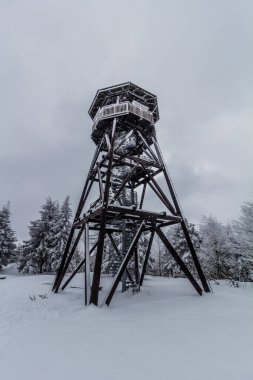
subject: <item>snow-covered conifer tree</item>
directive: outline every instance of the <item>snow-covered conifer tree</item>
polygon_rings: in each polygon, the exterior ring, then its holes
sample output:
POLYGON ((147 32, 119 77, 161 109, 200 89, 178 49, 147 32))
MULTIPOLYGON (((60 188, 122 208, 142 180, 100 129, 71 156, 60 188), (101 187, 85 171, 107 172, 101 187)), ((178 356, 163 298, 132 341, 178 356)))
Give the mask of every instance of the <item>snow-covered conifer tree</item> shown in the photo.
POLYGON ((15 255, 16 245, 16 239, 15 234, 11 227, 10 215, 10 209, 9 202, 5 207, 4 205, 2 209, 0 212, 0 268, 6 265, 13 259, 15 255))
POLYGON ((53 202, 49 196, 40 212, 41 218, 35 221, 32 221, 30 227, 29 225, 30 240, 24 242, 23 251, 19 261, 19 270, 25 273, 31 272, 38 273, 48 272, 52 270, 51 265, 51 255, 57 243, 55 235, 55 227, 59 217, 59 207, 58 202, 53 202))
POLYGON ((234 227, 236 231, 237 229, 237 235, 239 239, 241 242, 241 249, 248 258, 252 259, 253 257, 253 202, 246 202, 245 204, 241 206, 241 214, 238 221, 235 222, 234 227))
POLYGON ((146 251, 148 246, 149 238, 149 233, 143 233, 140 238, 138 244, 139 260, 139 264, 141 270, 142 267, 144 262, 146 251))
POLYGON ((109 274, 114 264, 114 261, 119 260, 117 253, 116 253, 108 236, 106 236, 105 239, 104 252, 103 256, 102 269, 103 273, 105 273, 109 274))
POLYGON ((202 241, 200 255, 201 261, 206 274, 210 278, 216 279, 229 278, 231 275, 231 269, 232 265, 231 262, 233 253, 229 242, 228 229, 218 222, 216 218, 210 216, 208 217, 203 217, 202 222, 200 226, 200 230, 201 240, 202 241))
POLYGON ((59 219, 59 207, 58 202, 52 201, 50 197, 46 199, 46 203, 42 206, 42 210, 40 211, 41 217, 40 222, 41 234, 41 238, 38 246, 36 250, 37 253, 40 258, 40 264, 39 271, 40 273, 44 272, 48 272, 52 271, 51 262, 51 257, 57 244, 56 227, 57 223, 59 219))
MULTIPOLYGON (((30 239, 24 242, 19 259, 19 271, 26 273, 32 272, 35 273, 39 273, 55 271, 58 269, 67 241, 71 227, 71 211, 69 197, 68 195, 59 209, 58 201, 52 201, 50 197, 47 199, 40 212, 41 218, 31 222, 29 229, 30 239)), ((81 259, 79 250, 77 248, 71 262, 70 269, 74 269, 79 263, 81 259)))
POLYGON ((67 196, 60 208, 58 215, 55 220, 55 223, 53 229, 53 246, 50 255, 51 270, 56 271, 59 267, 64 250, 67 242, 71 227, 71 221, 70 221, 72 213, 70 205, 70 201, 69 196, 67 196))
MULTIPOLYGON (((184 234, 182 228, 180 224, 176 224, 172 230, 170 235, 168 236, 173 246, 183 261, 191 272, 192 274, 196 273, 196 269, 189 248, 184 234)), ((201 241, 200 236, 194 224, 190 223, 186 219, 186 223, 190 237, 197 254, 199 251, 201 241)), ((169 260, 171 273, 173 277, 183 277, 184 275, 177 264, 169 254, 169 260)))
MULTIPOLYGON (((163 276, 182 277, 184 275, 177 264, 174 259, 163 244, 158 237, 155 237, 153 246, 150 265, 152 266, 151 272, 158 275, 163 276)), ((184 262, 192 273, 195 273, 195 268, 184 234, 182 230, 181 225, 178 224, 168 230, 167 235, 168 239, 176 250, 180 257, 184 262)), ((188 223, 186 219, 187 227, 194 246, 197 253, 199 251, 200 243, 200 237, 198 232, 194 224, 188 223)))
POLYGON ((169 261, 170 257, 166 248, 160 239, 156 234, 155 236, 152 245, 152 247, 150 257, 148 263, 147 269, 147 273, 149 273, 156 276, 168 276, 170 272, 170 265, 169 261))
POLYGON ((241 214, 238 220, 234 222, 232 226, 233 236, 233 249, 236 249, 237 257, 237 265, 239 276, 243 279, 247 280, 248 278, 253 279, 253 202, 245 202, 241 207, 241 214))

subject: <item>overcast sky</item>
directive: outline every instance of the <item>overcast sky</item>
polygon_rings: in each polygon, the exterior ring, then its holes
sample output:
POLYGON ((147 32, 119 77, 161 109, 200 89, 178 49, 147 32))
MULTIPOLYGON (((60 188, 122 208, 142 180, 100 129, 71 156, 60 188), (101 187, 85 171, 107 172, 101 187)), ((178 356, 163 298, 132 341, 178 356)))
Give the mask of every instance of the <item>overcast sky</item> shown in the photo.
POLYGON ((92 123, 87 112, 97 89, 127 81, 131 81, 157 95, 161 119, 157 124, 157 135, 185 215, 192 221, 198 223, 203 215, 213 214, 223 222, 236 218, 244 201, 253 199, 253 122, 253 0, 205 0, 107 1, 0 0, 0 182, 0 207, 10 200, 13 224, 20 240, 26 238, 29 222, 38 216, 38 210, 48 196, 61 201, 69 194, 74 209, 77 205, 89 163, 94 150, 94 145, 90 138, 92 123))

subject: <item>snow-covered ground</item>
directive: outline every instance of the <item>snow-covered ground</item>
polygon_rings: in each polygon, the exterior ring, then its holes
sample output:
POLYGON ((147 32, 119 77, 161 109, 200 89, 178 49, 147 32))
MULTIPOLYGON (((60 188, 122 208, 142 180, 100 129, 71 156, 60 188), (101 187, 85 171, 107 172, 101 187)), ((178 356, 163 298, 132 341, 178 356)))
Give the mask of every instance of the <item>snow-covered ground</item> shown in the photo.
MULTIPOLYGON (((117 293, 109 308, 84 307, 83 290, 79 288, 67 288, 63 294, 53 294, 50 290, 53 277, 48 275, 27 276, 17 275, 15 270, 8 268, 6 279, 0 281, 0 380, 127 380, 131 379, 146 380, 152 379, 193 380, 253 380, 253 290, 250 285, 234 289, 225 284, 213 285, 214 293, 198 297, 189 283, 185 279, 147 278, 140 294, 132 295, 130 291, 124 294, 117 293), (48 295, 43 299, 38 295, 48 295)), ((82 286, 82 275, 79 275, 71 285, 82 286)))

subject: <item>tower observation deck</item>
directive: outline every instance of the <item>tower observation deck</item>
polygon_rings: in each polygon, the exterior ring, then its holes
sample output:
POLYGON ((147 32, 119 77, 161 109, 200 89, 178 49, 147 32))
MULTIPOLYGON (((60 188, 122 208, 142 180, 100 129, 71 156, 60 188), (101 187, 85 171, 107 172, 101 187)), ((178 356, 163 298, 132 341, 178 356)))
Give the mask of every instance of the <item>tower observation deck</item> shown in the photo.
POLYGON ((130 82, 122 84, 98 90, 88 112, 93 122, 91 136, 96 148, 87 176, 65 250, 53 286, 53 291, 58 292, 66 287, 78 271, 83 269, 85 274, 85 304, 92 303, 96 305, 103 303, 109 305, 120 282, 122 283, 122 292, 131 287, 134 293, 140 291, 145 275, 153 241, 155 234, 160 239, 197 292, 201 295, 203 290, 169 240, 164 230, 175 224, 180 225, 187 244, 200 281, 205 292, 210 290, 197 256, 192 242, 156 137, 155 125, 159 118, 157 97, 153 94, 130 82), (67 279, 65 276, 82 235, 85 241, 85 256, 71 275, 67 279), (101 275, 107 262, 107 272, 111 277, 111 284, 101 293, 101 275), (151 191, 153 196, 160 202, 161 210, 151 210, 146 195, 147 190, 151 191), (90 231, 95 231, 97 237, 94 245, 90 245, 90 231), (93 274, 90 269, 90 254, 95 255, 93 274), (97 194, 91 204, 87 203, 90 194, 97 194), (146 242, 143 255, 143 244, 140 248, 141 239, 146 242), (114 254, 108 256, 108 246, 114 254), (158 183, 157 177, 163 180, 163 185, 158 183))
POLYGON ((117 117, 117 129, 118 133, 122 132, 127 133, 132 129, 134 130, 133 136, 134 135, 137 143, 141 141, 137 131, 140 131, 145 138, 148 144, 152 144, 152 137, 155 137, 155 130, 154 125, 159 119, 159 114, 158 110, 157 97, 151 93, 129 82, 123 84, 99 90, 98 90, 89 110, 89 114, 93 121, 92 133, 91 137, 96 144, 100 142, 106 129, 111 126, 111 119, 117 117))

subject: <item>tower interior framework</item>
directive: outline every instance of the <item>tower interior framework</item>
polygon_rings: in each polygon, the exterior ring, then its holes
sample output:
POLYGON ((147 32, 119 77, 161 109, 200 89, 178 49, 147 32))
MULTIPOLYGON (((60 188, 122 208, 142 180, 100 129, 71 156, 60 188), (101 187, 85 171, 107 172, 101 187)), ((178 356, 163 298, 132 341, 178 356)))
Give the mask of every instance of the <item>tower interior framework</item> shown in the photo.
POLYGON ((91 137, 96 146, 96 149, 87 176, 62 260, 53 285, 53 292, 63 291, 78 271, 84 268, 85 278, 85 303, 98 305, 103 260, 109 243, 114 252, 113 258, 109 268, 112 278, 111 284, 103 298, 105 303, 109 305, 120 282, 122 283, 122 292, 130 287, 134 292, 138 292, 142 286, 153 241, 156 234, 173 257, 198 294, 202 295, 202 287, 206 293, 210 290, 193 245, 163 157, 156 136, 155 124, 159 119, 157 99, 155 95, 131 83, 127 82, 119 85, 99 90, 96 95, 89 110, 89 114, 93 121, 91 137), (199 282, 195 278, 169 240, 164 229, 179 223, 182 229, 198 275, 199 282), (72 274, 65 279, 72 257, 83 234, 85 239, 85 256, 72 274), (163 210, 151 210, 145 203, 148 188, 163 206, 163 210), (147 242, 142 266, 140 266, 140 246, 139 241, 143 238, 147 242), (97 239, 91 247, 90 241, 90 235, 92 231, 96 231, 97 239), (90 268, 90 255, 95 255, 94 268, 92 275, 90 268), (92 204, 87 203, 89 195, 97 193, 92 204), (164 179, 164 186, 159 185, 158 178, 164 179))

